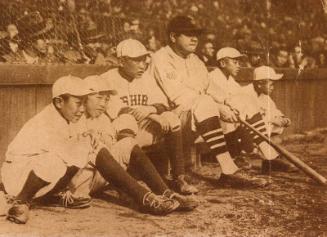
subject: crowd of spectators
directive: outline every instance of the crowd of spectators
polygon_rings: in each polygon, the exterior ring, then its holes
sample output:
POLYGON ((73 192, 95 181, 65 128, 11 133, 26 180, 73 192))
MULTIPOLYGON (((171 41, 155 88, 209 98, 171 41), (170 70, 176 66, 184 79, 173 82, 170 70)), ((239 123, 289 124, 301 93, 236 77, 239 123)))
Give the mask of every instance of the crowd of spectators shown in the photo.
POLYGON ((172 17, 179 14, 189 15, 207 30, 200 40, 198 51, 200 58, 209 66, 216 66, 215 53, 220 47, 233 46, 249 56, 243 66, 251 67, 266 64, 276 67, 308 68, 327 67, 326 63, 327 43, 326 16, 320 0, 222 0, 111 0, 13 0, 0 3, 0 24, 2 28, 0 32, 0 61, 6 63, 20 63, 37 64, 60 63, 111 64, 115 64, 115 45, 121 40, 128 37, 139 39, 147 46, 150 51, 155 51, 165 44, 165 23, 172 17))

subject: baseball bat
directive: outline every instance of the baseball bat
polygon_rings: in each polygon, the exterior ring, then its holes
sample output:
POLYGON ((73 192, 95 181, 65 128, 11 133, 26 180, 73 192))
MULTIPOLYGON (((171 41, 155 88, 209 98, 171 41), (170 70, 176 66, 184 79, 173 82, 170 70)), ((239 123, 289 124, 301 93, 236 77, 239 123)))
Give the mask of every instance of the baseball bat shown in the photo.
POLYGON ((292 163, 297 167, 300 169, 307 175, 319 183, 323 185, 327 185, 327 181, 326 178, 321 175, 313 169, 306 164, 296 156, 288 151, 284 148, 272 141, 266 136, 260 132, 256 130, 253 126, 244 120, 240 118, 239 117, 239 121, 267 142, 281 154, 285 156, 286 159, 292 163))

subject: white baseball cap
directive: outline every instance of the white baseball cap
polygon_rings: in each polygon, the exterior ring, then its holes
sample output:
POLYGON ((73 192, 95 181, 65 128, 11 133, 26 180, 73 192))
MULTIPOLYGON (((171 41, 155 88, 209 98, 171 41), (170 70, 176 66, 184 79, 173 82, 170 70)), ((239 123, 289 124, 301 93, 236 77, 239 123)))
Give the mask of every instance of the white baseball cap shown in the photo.
POLYGON ((260 80, 278 80, 282 78, 283 76, 283 74, 277 74, 274 69, 268 66, 261 66, 254 69, 254 75, 253 80, 257 81, 260 80))
POLYGON ((52 87, 52 98, 55 98, 61 95, 66 94, 72 95, 75 96, 84 96, 92 92, 86 87, 81 78, 70 75, 66 76, 61 77, 55 81, 52 87))
POLYGON ((237 49, 230 47, 223 47, 225 48, 221 48, 217 53, 216 56, 216 60, 218 61, 224 58, 234 58, 232 59, 237 58, 246 57, 246 55, 240 53, 237 49))
POLYGON ((113 87, 110 81, 111 80, 106 80, 97 75, 93 75, 87 77, 83 80, 88 90, 90 90, 92 94, 93 93, 103 92, 107 91, 112 94, 115 95, 117 94, 117 91, 113 89, 113 87))
POLYGON ((140 41, 133 39, 128 39, 121 41, 117 46, 116 50, 118 58, 126 56, 126 57, 135 58, 150 54, 149 53, 148 51, 145 47, 140 41))

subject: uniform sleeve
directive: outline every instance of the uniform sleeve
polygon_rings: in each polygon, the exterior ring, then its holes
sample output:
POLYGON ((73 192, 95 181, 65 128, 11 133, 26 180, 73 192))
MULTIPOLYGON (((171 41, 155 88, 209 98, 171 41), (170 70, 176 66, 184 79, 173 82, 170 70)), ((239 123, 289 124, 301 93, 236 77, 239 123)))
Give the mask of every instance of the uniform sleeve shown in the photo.
POLYGON ((270 97, 271 96, 266 96, 268 97, 267 110, 267 114, 269 114, 270 118, 280 117, 284 117, 284 115, 277 107, 275 103, 270 97))
POLYGON ((215 69, 214 71, 210 72, 208 78, 209 76, 209 85, 207 90, 207 94, 208 94, 213 98, 215 102, 223 104, 225 100, 227 97, 227 95, 224 89, 220 84, 219 86, 219 79, 215 69))
POLYGON ((112 119, 114 119, 118 117, 120 113, 128 113, 128 111, 124 111, 128 109, 128 108, 121 100, 118 95, 114 96, 111 96, 107 106, 107 108, 106 112, 108 116, 112 119))
POLYGON ((170 103, 172 103, 177 106, 185 104, 197 97, 197 93, 190 88, 188 88, 178 80, 177 69, 172 65, 167 62, 162 62, 157 58, 153 58, 152 62, 150 66, 150 74, 155 80, 168 99, 170 103))
POLYGON ((153 77, 151 77, 149 71, 147 71, 144 76, 145 81, 144 79, 142 87, 145 91, 145 93, 148 97, 148 105, 153 106, 156 108, 158 114, 160 114, 168 110, 169 109, 169 105, 167 97, 165 95, 153 77))

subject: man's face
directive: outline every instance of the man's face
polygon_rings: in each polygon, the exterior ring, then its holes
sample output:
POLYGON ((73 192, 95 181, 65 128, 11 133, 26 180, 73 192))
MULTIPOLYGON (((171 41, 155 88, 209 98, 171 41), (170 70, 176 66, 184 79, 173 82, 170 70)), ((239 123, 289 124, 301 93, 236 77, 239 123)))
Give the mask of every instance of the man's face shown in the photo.
POLYGON ((56 103, 56 106, 64 118, 68 121, 72 123, 76 123, 80 119, 84 112, 84 97, 82 97, 68 96, 65 100, 61 97, 59 97, 56 103))
POLYGON ((146 55, 143 56, 135 58, 124 57, 121 62, 121 68, 122 70, 128 77, 133 78, 140 78, 146 70, 148 66, 148 56, 146 55))
POLYGON ((272 93, 274 88, 273 83, 275 83, 271 80, 267 79, 268 80, 264 80, 260 81, 260 83, 258 87, 261 93, 266 94, 264 95, 268 95, 272 93))
POLYGON ((7 31, 9 35, 10 38, 12 38, 18 34, 18 31, 16 25, 12 24, 9 24, 7 27, 7 31))
POLYGON ((174 42, 176 46, 182 54, 187 55, 191 53, 194 53, 197 47, 198 43, 198 37, 196 34, 192 33, 190 33, 184 34, 186 33, 173 37, 175 38, 175 42, 174 42))
POLYGON ((105 112, 109 99, 109 95, 106 93, 94 93, 96 94, 91 94, 87 96, 87 99, 85 104, 87 117, 88 116, 92 118, 96 118, 100 116, 101 114, 105 112))
POLYGON ((302 59, 303 54, 301 48, 302 47, 297 46, 295 48, 294 46, 294 51, 295 59, 299 61, 302 59))
POLYGON ((252 66, 258 66, 260 64, 261 60, 261 56, 258 54, 253 54, 249 56, 249 59, 252 66))
POLYGON ((227 58, 225 58, 223 62, 223 67, 228 74, 234 77, 237 76, 238 73, 240 69, 240 64, 239 59, 227 58))
POLYGON ((34 48, 40 52, 44 54, 48 53, 47 52, 47 42, 46 44, 45 40, 41 39, 37 39, 33 44, 34 48))
POLYGON ((19 47, 17 43, 10 41, 9 42, 9 46, 12 51, 13 52, 17 52, 19 47))
POLYGON ((288 52, 283 50, 280 50, 277 55, 277 62, 278 66, 283 66, 287 63, 288 59, 288 52))
POLYGON ((214 55, 214 48, 212 43, 206 43, 204 46, 204 54, 210 57, 213 57, 214 55))

